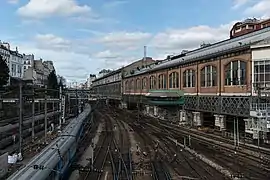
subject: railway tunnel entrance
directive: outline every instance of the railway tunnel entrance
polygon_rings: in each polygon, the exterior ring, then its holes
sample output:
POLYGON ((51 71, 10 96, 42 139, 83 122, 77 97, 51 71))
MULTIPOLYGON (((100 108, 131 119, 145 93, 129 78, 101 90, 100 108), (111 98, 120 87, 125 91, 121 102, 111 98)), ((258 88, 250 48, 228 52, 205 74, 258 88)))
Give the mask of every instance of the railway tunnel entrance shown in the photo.
POLYGON ((213 114, 213 113, 206 112, 202 112, 202 116, 201 116, 203 123, 202 122, 203 127, 213 128, 214 130, 215 124, 215 118, 213 114))
POLYGON ((137 104, 132 102, 128 102, 127 105, 127 109, 130 110, 136 110, 137 108, 137 104))
POLYGON ((111 106, 116 107, 120 107, 118 106, 122 103, 121 102, 120 100, 112 99, 107 99, 107 104, 109 104, 111 106))

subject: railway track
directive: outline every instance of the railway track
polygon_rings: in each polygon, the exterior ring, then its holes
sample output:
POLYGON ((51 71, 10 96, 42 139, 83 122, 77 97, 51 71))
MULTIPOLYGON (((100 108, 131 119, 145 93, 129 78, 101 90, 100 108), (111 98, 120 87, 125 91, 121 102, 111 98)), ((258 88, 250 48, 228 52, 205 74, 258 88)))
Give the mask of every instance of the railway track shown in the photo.
POLYGON ((115 138, 120 142, 116 143, 114 140, 115 149, 117 149, 119 154, 118 167, 118 176, 116 176, 120 179, 125 179, 132 180, 132 159, 130 151, 130 145, 129 132, 128 126, 126 126, 121 117, 119 117, 117 113, 115 111, 114 112, 112 107, 108 106, 109 111, 112 115, 107 118, 109 118, 116 123, 118 131, 118 138, 115 138))
POLYGON ((115 146, 113 149, 113 143, 110 147, 109 154, 111 167, 112 173, 111 171, 113 180, 117 180, 118 175, 117 166, 116 168, 117 164, 117 160, 119 160, 115 158, 117 157, 113 155, 114 150, 115 152, 115 146))
MULTIPOLYGON (((129 132, 130 128, 143 140, 142 146, 144 159, 142 163, 151 168, 150 169, 154 179, 172 179, 172 177, 179 179, 206 179, 204 180, 229 179, 211 166, 205 163, 189 152, 175 144, 170 138, 176 139, 180 143, 188 142, 186 138, 190 135, 191 139, 191 144, 187 143, 190 148, 210 159, 217 164, 230 170, 232 179, 237 177, 243 179, 254 180, 261 179, 259 180, 269 179, 269 163, 255 158, 254 155, 250 155, 239 150, 228 147, 227 143, 212 143, 217 141, 217 139, 210 139, 204 136, 200 133, 197 134, 192 132, 186 131, 180 128, 172 127, 167 124, 163 124, 152 118, 143 117, 139 119, 136 115, 124 112, 118 109, 114 109, 111 107, 107 107, 103 115, 108 122, 111 123, 111 129, 113 129, 113 123, 119 130, 119 137, 115 139, 111 138, 111 142, 105 152, 99 157, 96 158, 104 163, 99 162, 102 170, 107 157, 110 159, 112 172, 114 179, 131 179, 135 177, 131 175, 134 170, 132 166, 129 149, 130 147, 128 130, 129 132), (157 148, 157 140, 159 141, 157 148)), ((112 133, 108 134, 113 138, 117 133, 112 133)))
MULTIPOLYGON (((236 177, 253 180, 258 179, 269 179, 269 161, 264 159, 260 159, 253 155, 249 154, 243 152, 238 149, 231 148, 227 146, 227 144, 231 145, 231 142, 225 140, 220 143, 213 143, 212 141, 218 142, 220 138, 218 137, 214 138, 210 135, 205 135, 205 133, 199 132, 187 131, 189 130, 184 131, 183 128, 174 127, 172 128, 170 124, 166 123, 158 122, 155 118, 144 117, 140 123, 143 124, 144 128, 149 125, 151 126, 143 130, 149 132, 152 130, 156 130, 156 135, 160 134, 160 135, 164 137, 169 136, 173 137, 179 141, 180 143, 184 144, 183 138, 185 138, 190 134, 192 143, 191 148, 204 155, 212 160, 218 164, 231 170, 232 174, 232 178, 236 177), (211 138, 210 142, 206 140, 211 138), (192 136, 195 134, 195 137, 192 136)), ((214 169, 206 166, 206 164, 200 165, 197 159, 193 159, 182 152, 182 153, 177 152, 178 150, 171 150, 166 147, 176 148, 174 144, 169 140, 164 139, 160 141, 165 143, 167 145, 164 146, 163 151, 171 156, 173 156, 174 151, 177 157, 173 160, 177 165, 170 164, 180 177, 187 176, 188 174, 183 173, 183 170, 178 171, 176 167, 183 166, 183 164, 187 164, 181 168, 185 169, 184 172, 193 172, 188 176, 193 176, 194 178, 207 179, 215 179, 217 175, 214 169)), ((138 118, 137 116, 128 112, 128 114, 132 117, 133 121, 138 118)), ((121 113, 121 109, 117 112, 121 113)), ((248 149, 250 150, 253 148, 249 147, 248 149)), ((159 139, 163 139, 160 136, 159 139)), ((244 149, 244 146, 240 148, 244 149)), ((267 151, 264 153, 267 154, 267 151)))
POLYGON ((156 180, 171 180, 170 174, 166 171, 168 170, 165 170, 164 164, 159 160, 154 160, 152 163, 153 175, 153 179, 156 180))
POLYGON ((217 163, 223 166, 223 167, 227 167, 232 173, 233 178, 234 177, 240 177, 243 179, 250 179, 248 180, 259 179, 261 180, 266 179, 264 180, 269 179, 269 177, 268 172, 263 169, 265 168, 259 167, 261 166, 257 164, 257 165, 245 158, 241 156, 240 155, 239 157, 237 153, 228 153, 228 152, 221 149, 217 146, 210 146, 206 144, 200 143, 193 143, 192 147, 195 151, 203 153, 201 154, 207 154, 208 157, 217 163))
MULTIPOLYGON (((43 123, 35 126, 35 139, 36 139, 34 143, 32 143, 31 131, 26 127, 24 127, 22 133, 23 131, 22 137, 24 141, 22 146, 23 149, 28 148, 29 144, 33 145, 34 147, 37 143, 36 142, 38 138, 40 138, 44 133, 45 132, 44 127, 44 123, 43 123)), ((19 146, 18 138, 18 134, 15 135, 17 135, 15 141, 16 139, 15 143, 14 143, 12 135, 10 135, 5 138, 1 139, 0 150, 0 154, 2 154, 6 152, 13 153, 17 151, 19 146)), ((48 119, 48 124, 52 123, 52 122, 56 124, 58 123, 58 120, 54 120, 50 119, 49 121, 48 119)), ((65 127, 65 125, 62 126, 65 127)), ((67 119, 66 121, 68 121, 67 119)), ((40 144, 39 142, 38 144, 40 144)))
POLYGON ((84 175, 83 179, 86 180, 98 180, 101 178, 103 170, 106 160, 107 159, 111 144, 112 144, 113 136, 113 127, 111 122, 108 118, 104 118, 104 116, 100 116, 103 117, 105 124, 105 131, 102 132, 102 140, 100 146, 97 146, 94 151, 95 152, 93 162, 93 169, 91 169, 91 165, 89 163, 88 167, 90 167, 89 171, 84 175))
MULTIPOLYGON (((189 129, 182 127, 173 125, 168 122, 167 122, 163 120, 159 120, 160 123, 166 125, 166 126, 170 126, 172 128, 176 128, 180 130, 185 131, 191 134, 195 134, 199 136, 204 136, 206 138, 212 139, 220 142, 232 145, 234 145, 234 142, 232 140, 228 139, 218 136, 210 134, 205 133, 197 130, 189 129)), ((256 147, 253 145, 245 144, 241 142, 239 144, 239 148, 242 149, 246 150, 255 151, 257 153, 262 153, 260 154, 268 156, 269 159, 270 157, 270 149, 262 147, 258 148, 256 145, 256 147)))
MULTIPOLYGON (((235 149, 231 149, 227 147, 224 147, 219 144, 212 145, 214 144, 203 139, 199 137, 192 137, 192 148, 198 152, 208 157, 218 164, 231 170, 232 174, 232 177, 236 177, 253 180, 259 179, 263 180, 264 179, 269 179, 269 168, 264 167, 268 165, 260 159, 256 159, 248 154, 239 152, 235 149), (213 155, 214 152, 219 157, 213 155)), ((181 134, 178 130, 171 129, 169 130, 164 130, 169 134, 184 145, 183 138, 191 134, 185 133, 181 134)), ((165 129, 162 125, 159 129, 165 129)))
MULTIPOLYGON (((113 124, 117 121, 115 119, 113 116, 114 114, 107 109, 103 109, 106 113, 101 111, 99 112, 100 116, 104 121, 105 125, 105 129, 102 133, 99 142, 94 151, 94 156, 93 169, 89 168, 89 171, 88 171, 82 175, 82 179, 86 180, 89 179, 94 180, 98 180, 102 178, 103 172, 107 161, 110 161, 112 176, 114 180, 124 179, 131 180, 130 175, 130 161, 124 152, 126 152, 128 145, 124 144, 127 142, 127 134, 124 133, 123 134, 119 127, 120 136, 125 138, 121 139, 119 143, 116 142, 114 128, 113 124)), ((118 122, 116 123, 120 126, 122 126, 122 123, 118 122)), ((86 167, 90 167, 90 163, 89 165, 86 167)))
MULTIPOLYGON (((161 158, 165 155, 158 152, 157 146, 158 142, 156 138, 150 135, 150 134, 148 131, 148 129, 146 129, 140 124, 130 123, 135 132, 140 136, 143 141, 144 149, 145 150, 143 153, 144 156, 148 156, 150 162, 152 174, 152 176, 154 180, 169 180, 172 178, 171 177, 169 170, 165 167, 169 164, 165 164, 163 161, 163 158, 161 158), (148 133, 145 132, 147 131, 148 133)), ((147 164, 148 164, 148 162, 144 162, 147 164)))
MULTIPOLYGON (((19 119, 19 117, 11 117, 13 118, 1 119, 0 122, 0 126, 5 126, 5 125, 17 123, 19 119)), ((33 118, 32 117, 32 115, 24 115, 23 118, 24 120, 29 119, 33 118)), ((39 111, 41 112, 36 112, 35 115, 36 116, 40 115, 45 113, 45 111, 39 111)), ((48 109, 47 113, 53 112, 53 111, 52 109, 48 109)))
POLYGON ((200 161, 192 155, 184 150, 185 149, 179 149, 171 140, 167 138, 168 134, 161 130, 154 130, 150 128, 146 130, 154 135, 159 141, 159 147, 163 152, 163 156, 166 157, 165 159, 170 167, 175 171, 177 177, 187 177, 201 179, 208 179, 206 180, 214 179, 212 180, 219 179, 225 179, 220 173, 208 165, 201 161, 200 161))
MULTIPOLYGON (((162 162, 164 167, 169 167, 175 172, 174 176, 177 178, 184 179, 184 178, 189 179, 211 179, 215 180, 218 176, 219 179, 224 179, 221 174, 214 169, 205 164, 199 161, 186 152, 179 151, 176 146, 170 142, 172 141, 165 138, 168 134, 165 133, 163 129, 154 130, 145 123, 143 118, 143 120, 136 123, 137 125, 132 124, 134 130, 139 134, 146 143, 151 146, 150 148, 152 152, 156 152, 151 154, 156 157, 158 153, 160 157, 164 157, 160 160, 153 158, 151 158, 152 168, 152 172, 156 180, 158 178, 157 171, 161 179, 169 179, 170 175, 169 171, 161 168, 162 166, 158 163, 162 162), (158 139, 158 148, 157 150, 156 143, 158 139), (158 169, 158 171, 155 170, 158 169), (166 161, 166 166, 165 164, 166 161)), ((130 123, 131 125, 133 120, 132 119, 130 123)))

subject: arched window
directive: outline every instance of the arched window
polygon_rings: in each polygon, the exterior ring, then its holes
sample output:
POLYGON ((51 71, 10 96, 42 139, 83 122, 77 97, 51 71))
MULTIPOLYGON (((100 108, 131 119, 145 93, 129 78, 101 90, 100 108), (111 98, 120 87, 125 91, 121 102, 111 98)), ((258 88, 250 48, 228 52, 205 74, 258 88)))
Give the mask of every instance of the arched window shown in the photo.
POLYGON ((127 79, 125 82, 125 91, 128 91, 129 89, 129 81, 127 79))
POLYGON ((133 78, 130 82, 130 89, 133 90, 134 88, 134 82, 133 78))
POLYGON ((169 88, 179 88, 179 73, 177 72, 172 72, 169 76, 169 88))
POLYGON ((195 70, 189 69, 188 69, 184 71, 183 74, 183 87, 195 87, 195 70))
POLYGON ((225 66, 225 85, 245 85, 247 83, 246 80, 246 62, 238 60, 234 61, 232 61, 225 66))
POLYGON ((150 89, 155 89, 156 87, 156 77, 155 76, 151 76, 150 79, 150 89))
POLYGON ((166 76, 164 74, 160 74, 158 77, 158 89, 166 89, 166 76))
POLYGON ((140 84, 140 80, 139 77, 136 81, 136 88, 134 88, 139 90, 141 88, 140 84))
POLYGON ((217 86, 217 68, 215 66, 209 65, 202 68, 201 73, 201 87, 206 87, 217 86))
POLYGON ((147 89, 147 78, 145 76, 142 80, 142 89, 147 89))

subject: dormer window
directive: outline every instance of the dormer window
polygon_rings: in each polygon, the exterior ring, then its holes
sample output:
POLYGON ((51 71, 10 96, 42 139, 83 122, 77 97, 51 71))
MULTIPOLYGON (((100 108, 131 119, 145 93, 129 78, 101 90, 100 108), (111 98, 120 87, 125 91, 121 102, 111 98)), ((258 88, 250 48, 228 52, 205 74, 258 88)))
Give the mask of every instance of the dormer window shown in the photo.
POLYGON ((247 29, 254 29, 254 25, 247 25, 247 29))
POLYGON ((262 23, 261 28, 266 28, 267 26, 267 24, 263 24, 262 23))

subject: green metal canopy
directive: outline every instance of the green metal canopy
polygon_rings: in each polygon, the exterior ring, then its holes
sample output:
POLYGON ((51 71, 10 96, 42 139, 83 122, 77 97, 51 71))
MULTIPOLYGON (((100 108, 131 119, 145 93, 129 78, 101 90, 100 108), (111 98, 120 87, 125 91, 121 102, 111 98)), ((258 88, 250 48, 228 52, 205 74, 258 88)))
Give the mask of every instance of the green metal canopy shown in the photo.
POLYGON ((183 97, 184 96, 184 92, 179 90, 151 90, 144 96, 151 97, 157 97, 164 98, 168 98, 172 97, 171 98, 175 97, 175 98, 179 97, 183 97))
POLYGON ((160 106, 166 106, 179 105, 183 105, 184 103, 184 92, 180 90, 151 90, 145 95, 148 100, 148 103, 160 106))

